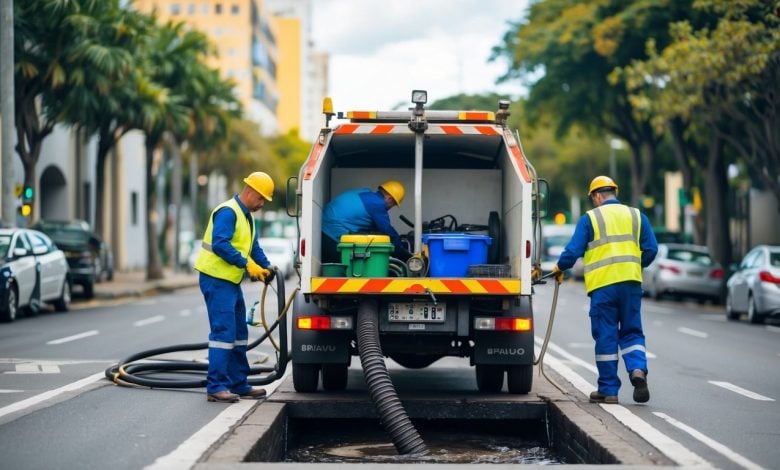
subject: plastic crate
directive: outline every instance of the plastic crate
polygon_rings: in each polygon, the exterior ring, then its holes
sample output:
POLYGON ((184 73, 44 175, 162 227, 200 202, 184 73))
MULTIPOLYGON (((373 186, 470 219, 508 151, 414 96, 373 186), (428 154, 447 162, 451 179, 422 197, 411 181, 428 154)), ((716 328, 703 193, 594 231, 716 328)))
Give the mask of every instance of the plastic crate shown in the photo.
POLYGON ((467 277, 469 266, 485 264, 487 260, 488 247, 492 242, 491 237, 484 235, 457 233, 434 233, 423 235, 423 243, 428 246, 429 268, 429 277, 467 277))

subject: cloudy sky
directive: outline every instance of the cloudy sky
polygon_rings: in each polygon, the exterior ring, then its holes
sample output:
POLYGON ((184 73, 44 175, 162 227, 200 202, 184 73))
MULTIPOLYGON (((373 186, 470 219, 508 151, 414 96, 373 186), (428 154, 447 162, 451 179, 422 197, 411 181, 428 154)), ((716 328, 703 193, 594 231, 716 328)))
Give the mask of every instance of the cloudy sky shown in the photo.
POLYGON ((492 47, 500 43, 511 22, 516 22, 524 16, 527 0, 313 0, 312 31, 315 47, 330 54, 330 90, 336 111, 355 109, 390 109, 399 103, 409 103, 411 89, 427 89, 430 102, 462 92, 471 94, 493 91, 515 97, 524 92, 518 83, 496 85, 496 79, 506 71, 504 60, 488 62, 492 47))

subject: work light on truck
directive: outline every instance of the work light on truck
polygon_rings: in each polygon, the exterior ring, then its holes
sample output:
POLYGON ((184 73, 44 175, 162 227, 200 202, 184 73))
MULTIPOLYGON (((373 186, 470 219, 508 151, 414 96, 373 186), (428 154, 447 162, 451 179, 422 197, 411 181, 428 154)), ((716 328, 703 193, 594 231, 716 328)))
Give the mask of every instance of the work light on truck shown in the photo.
POLYGON ((353 318, 348 316, 342 317, 333 317, 325 315, 318 315, 316 316, 303 316, 297 318, 297 328, 303 330, 349 330, 353 329, 353 318))
POLYGON ((417 104, 423 104, 427 103, 427 91, 425 90, 413 90, 412 93, 412 97, 411 99, 412 103, 417 104))
POLYGON ((475 319, 474 326, 475 330, 514 331, 530 331, 532 326, 532 322, 530 318, 509 317, 477 317, 475 319))

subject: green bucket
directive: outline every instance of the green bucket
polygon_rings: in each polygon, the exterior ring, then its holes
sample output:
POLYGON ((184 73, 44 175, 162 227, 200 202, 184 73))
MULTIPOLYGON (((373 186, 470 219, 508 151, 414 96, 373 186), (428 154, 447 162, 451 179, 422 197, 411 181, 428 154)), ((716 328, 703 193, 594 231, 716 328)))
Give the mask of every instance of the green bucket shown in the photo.
POLYGON ((321 266, 321 272, 323 277, 345 277, 346 275, 347 266, 345 264, 337 263, 323 263, 321 266))
POLYGON ((337 248, 341 255, 342 264, 346 265, 346 277, 387 277, 389 272, 389 255, 394 251, 394 247, 387 235, 343 235, 337 248))

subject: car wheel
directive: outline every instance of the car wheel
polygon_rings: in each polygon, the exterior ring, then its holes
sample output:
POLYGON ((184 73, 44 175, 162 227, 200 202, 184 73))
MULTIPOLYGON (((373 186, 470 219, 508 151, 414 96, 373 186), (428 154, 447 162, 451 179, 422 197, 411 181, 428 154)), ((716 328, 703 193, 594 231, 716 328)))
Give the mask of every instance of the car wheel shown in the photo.
POLYGON ((83 285, 83 290, 84 296, 86 299, 90 299, 94 297, 94 282, 95 281, 91 280, 86 282, 83 285))
POLYGON ((738 320, 741 314, 733 309, 733 301, 732 297, 731 292, 728 292, 726 300, 726 318, 729 320, 738 320))
POLYGON ((18 298, 15 284, 12 283, 8 285, 6 303, 0 311, 0 321, 5 322, 13 322, 16 318, 18 310, 18 298))
POLYGON ((651 284, 651 288, 649 294, 652 299, 657 301, 661 299, 661 295, 658 289, 657 282, 655 278, 654 277, 651 284))
POLYGON ((758 311, 755 303, 755 299, 751 293, 748 298, 748 319, 750 323, 755 324, 760 324, 764 322, 764 318, 758 311))
POLYGON ((297 364, 293 363, 293 384, 296 391, 302 393, 307 393, 316 392, 319 378, 319 368, 317 364, 297 364))
POLYGON ((348 364, 323 364, 321 368, 321 372, 323 389, 329 391, 340 391, 346 389, 348 380, 348 364))
POLYGON ((69 310, 70 303, 72 298, 72 289, 70 279, 66 278, 63 284, 61 292, 61 296, 55 300, 54 304, 55 310, 61 312, 65 312, 69 310))
POLYGON ((502 366, 494 365, 482 365, 478 364, 475 366, 477 385, 480 392, 495 393, 500 392, 503 386, 504 376, 504 369, 502 366))
POLYGON ((531 390, 533 379, 533 366, 529 364, 527 365, 517 365, 509 366, 507 370, 507 384, 509 393, 514 394, 528 394, 531 390))

